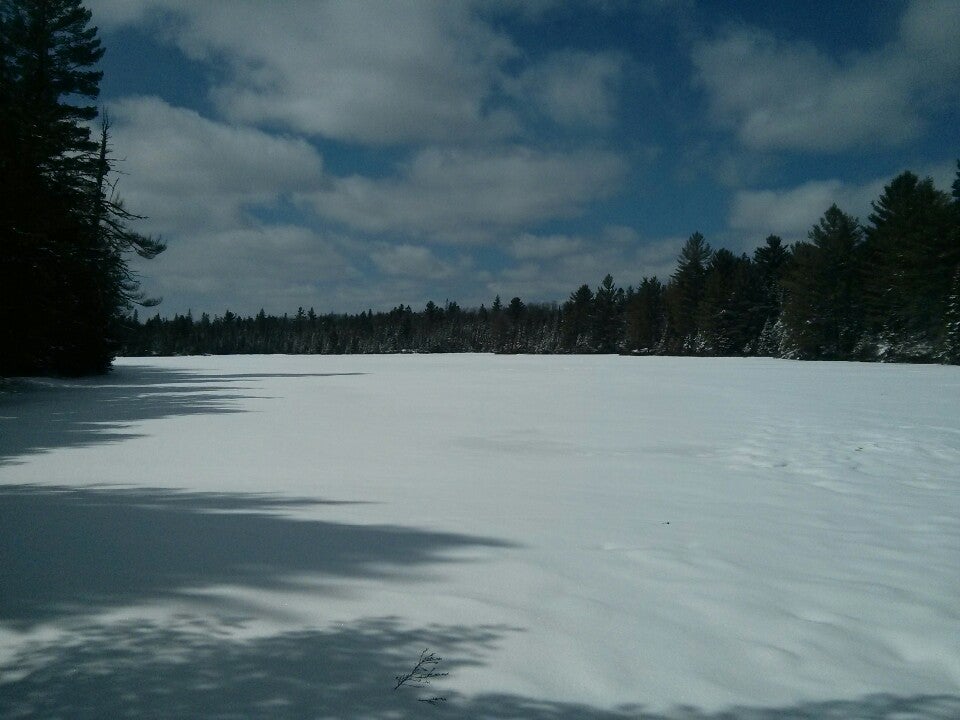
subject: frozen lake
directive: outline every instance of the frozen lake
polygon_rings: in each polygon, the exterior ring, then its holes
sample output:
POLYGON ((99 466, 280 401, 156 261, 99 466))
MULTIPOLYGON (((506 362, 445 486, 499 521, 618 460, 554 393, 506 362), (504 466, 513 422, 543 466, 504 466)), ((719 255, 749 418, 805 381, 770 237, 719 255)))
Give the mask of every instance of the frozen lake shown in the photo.
POLYGON ((121 359, 104 379, 23 381, 0 395, 0 716, 7 718, 207 717, 320 718, 676 718, 960 717, 960 368, 739 359, 439 355, 435 356, 263 356, 121 359), (436 669, 449 674, 426 687, 392 687, 426 647, 444 659, 436 669), (418 701, 444 696, 435 708, 418 701))

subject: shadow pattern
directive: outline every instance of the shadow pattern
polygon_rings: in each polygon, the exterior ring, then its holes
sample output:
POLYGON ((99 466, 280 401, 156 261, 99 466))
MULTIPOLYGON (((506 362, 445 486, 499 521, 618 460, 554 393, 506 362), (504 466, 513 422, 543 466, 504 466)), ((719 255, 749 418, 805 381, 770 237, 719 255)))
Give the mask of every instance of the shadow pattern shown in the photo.
POLYGON ((320 500, 223 493, 180 493, 166 490, 63 488, 0 485, 0 620, 22 628, 60 617, 79 616, 108 608, 156 600, 213 585, 232 585, 276 590, 308 587, 312 593, 335 592, 337 578, 371 578, 413 581, 428 577, 426 568, 453 561, 450 554, 454 550, 513 547, 508 543, 490 538, 382 525, 357 525, 285 516, 282 511, 305 505, 334 504, 320 500))
POLYGON ((212 375, 146 365, 124 365, 113 369, 107 376, 70 380, 11 381, 0 391, 0 467, 13 462, 20 456, 62 448, 121 441, 138 436, 128 428, 136 422, 184 415, 242 413, 242 400, 265 396, 243 393, 254 389, 248 383, 275 378, 304 378, 319 379, 342 375, 359 375, 363 373, 252 373, 212 375))
POLYGON ((110 718, 259 718, 281 720, 317 718, 413 720, 430 716, 490 720, 623 720, 631 718, 659 720, 954 720, 960 716, 960 697, 949 695, 880 695, 771 708, 737 707, 715 713, 684 706, 665 713, 647 711, 640 705, 612 709, 505 694, 464 695, 456 691, 457 673, 464 668, 493 662, 498 639, 518 629, 500 626, 432 626, 405 629, 396 618, 373 618, 328 630, 291 633, 249 641, 218 639, 214 627, 163 627, 147 624, 92 628, 80 639, 66 647, 34 647, 19 658, 18 671, 0 676, 0 716, 7 718, 68 718, 79 720, 110 718), (409 669, 424 646, 438 652, 449 675, 425 687, 393 689, 395 676, 409 669), (421 700, 439 695, 447 700, 436 706, 427 706, 421 700))

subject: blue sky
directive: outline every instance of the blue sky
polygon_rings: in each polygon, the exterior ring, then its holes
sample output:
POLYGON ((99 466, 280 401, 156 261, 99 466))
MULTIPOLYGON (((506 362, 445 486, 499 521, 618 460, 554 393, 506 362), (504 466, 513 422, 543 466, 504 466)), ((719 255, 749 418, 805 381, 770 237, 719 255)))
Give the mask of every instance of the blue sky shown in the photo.
POLYGON ((138 229, 163 236, 170 248, 156 260, 137 265, 148 293, 164 296, 161 313, 288 312, 313 306, 318 312, 353 312, 454 300, 467 307, 519 295, 528 301, 561 301, 581 283, 597 284, 608 271, 622 285, 637 284, 644 275, 669 276, 684 238, 699 229, 713 246, 751 252, 770 232, 799 241, 832 201, 864 220, 883 185, 905 168, 930 177, 947 190, 960 152, 960 5, 956 0, 805 2, 570 2, 495 0, 490 2, 89 0, 106 48, 101 101, 111 115, 121 194, 132 211, 149 216, 138 229))

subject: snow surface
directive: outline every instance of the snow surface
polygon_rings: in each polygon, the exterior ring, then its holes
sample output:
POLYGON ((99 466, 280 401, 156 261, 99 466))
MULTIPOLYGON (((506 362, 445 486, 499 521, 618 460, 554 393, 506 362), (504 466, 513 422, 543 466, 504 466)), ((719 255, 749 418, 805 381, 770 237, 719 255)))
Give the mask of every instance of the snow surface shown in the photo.
POLYGON ((121 359, 104 379, 19 381, 0 395, 0 717, 75 718, 367 718, 461 717, 520 718, 960 718, 960 367, 712 359, 437 355, 433 356, 278 356, 121 359), (436 669, 450 673, 424 687, 392 687, 426 647, 444 659, 436 669), (419 701, 445 696, 434 708, 419 701))

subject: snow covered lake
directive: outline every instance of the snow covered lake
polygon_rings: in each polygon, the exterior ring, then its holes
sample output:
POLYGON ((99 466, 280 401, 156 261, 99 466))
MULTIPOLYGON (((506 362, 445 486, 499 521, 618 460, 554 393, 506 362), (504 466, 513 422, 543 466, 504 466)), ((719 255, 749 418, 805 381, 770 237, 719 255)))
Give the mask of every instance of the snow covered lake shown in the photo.
POLYGON ((742 359, 461 356, 276 356, 121 359, 103 379, 22 381, 0 394, 0 718, 527 718, 561 720, 612 718, 960 718, 960 368, 742 359), (430 686, 392 688, 426 648, 443 658, 430 686))

